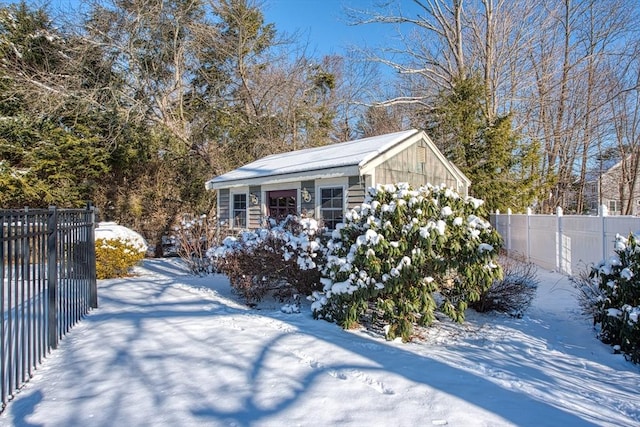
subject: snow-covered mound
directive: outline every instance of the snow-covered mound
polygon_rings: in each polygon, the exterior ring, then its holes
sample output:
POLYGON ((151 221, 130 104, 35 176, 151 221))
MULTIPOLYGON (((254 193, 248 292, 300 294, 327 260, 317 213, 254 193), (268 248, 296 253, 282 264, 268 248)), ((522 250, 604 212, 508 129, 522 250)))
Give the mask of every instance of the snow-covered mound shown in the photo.
POLYGON ((143 236, 131 229, 113 222, 100 222, 95 230, 95 239, 111 239, 127 241, 141 252, 147 252, 149 245, 143 236))

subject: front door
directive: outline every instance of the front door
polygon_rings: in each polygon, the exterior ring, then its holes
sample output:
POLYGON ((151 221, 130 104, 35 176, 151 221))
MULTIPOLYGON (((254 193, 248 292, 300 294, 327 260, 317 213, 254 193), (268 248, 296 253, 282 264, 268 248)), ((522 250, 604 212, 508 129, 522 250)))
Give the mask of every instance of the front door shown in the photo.
POLYGON ((277 191, 273 191, 267 192, 268 208, 268 216, 279 221, 283 220, 289 214, 297 215, 297 190, 279 190, 277 191))

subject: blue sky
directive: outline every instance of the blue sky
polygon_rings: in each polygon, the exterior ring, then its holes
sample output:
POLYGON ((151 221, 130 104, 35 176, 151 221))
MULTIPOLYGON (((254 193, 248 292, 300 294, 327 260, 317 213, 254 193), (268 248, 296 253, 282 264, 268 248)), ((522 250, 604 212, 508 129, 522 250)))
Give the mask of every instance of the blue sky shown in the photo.
POLYGON ((265 0, 263 10, 266 22, 272 22, 280 32, 292 33, 298 30, 302 36, 301 43, 308 42, 309 49, 320 54, 343 54, 349 45, 374 45, 380 43, 383 39, 385 34, 392 34, 392 28, 378 25, 370 25, 349 26, 344 10, 345 6, 366 9, 373 1, 365 0, 265 0))

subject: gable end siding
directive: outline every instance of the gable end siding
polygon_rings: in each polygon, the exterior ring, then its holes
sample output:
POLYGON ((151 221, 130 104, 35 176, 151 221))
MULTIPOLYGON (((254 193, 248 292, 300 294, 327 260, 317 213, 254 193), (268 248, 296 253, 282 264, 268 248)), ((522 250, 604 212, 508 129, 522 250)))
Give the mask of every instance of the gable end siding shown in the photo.
MULTIPOLYGON (((620 184, 623 180, 621 161, 602 175, 600 179, 600 187, 601 199, 600 203, 606 205, 610 215, 619 215, 624 213, 630 203, 629 215, 640 215, 640 185, 636 184, 633 192, 631 193, 628 185, 624 185, 624 193, 622 193, 620 184), (611 210, 611 201, 615 201, 616 207, 615 211, 611 210)), ((596 201, 595 204, 597 207, 599 197, 596 186, 594 197, 596 201)))
POLYGON ((458 182, 455 176, 440 161, 431 148, 423 141, 419 141, 396 155, 375 168, 376 184, 392 184, 400 182, 407 182, 414 187, 422 186, 428 183, 435 185, 445 184, 449 187, 456 189, 458 182), (424 164, 418 161, 419 157, 425 157, 424 164), (426 150, 426 155, 419 156, 421 150, 426 150))

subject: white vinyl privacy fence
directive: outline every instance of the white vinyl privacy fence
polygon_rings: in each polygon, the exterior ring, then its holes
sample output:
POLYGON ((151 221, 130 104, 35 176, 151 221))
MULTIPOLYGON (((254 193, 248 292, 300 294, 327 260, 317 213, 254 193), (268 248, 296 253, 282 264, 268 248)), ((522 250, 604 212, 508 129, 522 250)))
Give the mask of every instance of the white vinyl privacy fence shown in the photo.
POLYGON ((555 215, 531 214, 531 210, 526 214, 491 214, 491 222, 504 239, 504 248, 511 254, 519 255, 541 267, 570 275, 577 274, 591 263, 596 263, 614 254, 614 243, 617 234, 627 236, 631 233, 640 232, 640 218, 632 216, 608 216, 605 207, 599 216, 571 215, 564 215, 560 207, 555 215))

